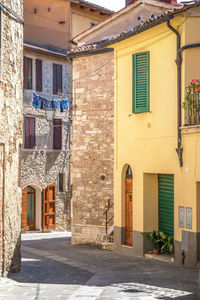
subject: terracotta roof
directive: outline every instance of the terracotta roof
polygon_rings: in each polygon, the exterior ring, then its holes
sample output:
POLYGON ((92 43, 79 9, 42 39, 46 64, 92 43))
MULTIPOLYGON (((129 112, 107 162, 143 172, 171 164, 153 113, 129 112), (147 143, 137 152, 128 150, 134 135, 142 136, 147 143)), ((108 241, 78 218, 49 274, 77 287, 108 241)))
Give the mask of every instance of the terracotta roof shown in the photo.
POLYGON ((92 3, 88 1, 82 0, 70 0, 71 3, 73 3, 86 6, 100 11, 111 15, 112 13, 113 15, 114 11, 108 9, 102 6, 95 4, 92 3))
POLYGON ((89 28, 80 33, 72 38, 70 42, 75 42, 76 44, 76 41, 93 32, 97 30, 108 23, 113 21, 117 18, 129 11, 129 10, 134 8, 136 6, 142 4, 146 4, 155 5, 159 7, 164 7, 169 10, 170 9, 174 7, 174 5, 167 3, 163 1, 157 0, 148 1, 144 0, 135 0, 127 6, 116 12, 104 20, 89 28))
POLYGON ((86 52, 93 52, 101 48, 106 47, 115 43, 121 41, 139 33, 153 27, 165 22, 167 20, 174 17, 175 14, 185 11, 196 6, 200 6, 199 2, 194 2, 186 4, 183 6, 179 6, 162 13, 159 15, 153 18, 149 19, 137 26, 132 29, 125 31, 119 33, 111 36, 101 41, 90 44, 85 45, 78 47, 76 47, 67 52, 68 55, 72 54, 73 56, 86 52))

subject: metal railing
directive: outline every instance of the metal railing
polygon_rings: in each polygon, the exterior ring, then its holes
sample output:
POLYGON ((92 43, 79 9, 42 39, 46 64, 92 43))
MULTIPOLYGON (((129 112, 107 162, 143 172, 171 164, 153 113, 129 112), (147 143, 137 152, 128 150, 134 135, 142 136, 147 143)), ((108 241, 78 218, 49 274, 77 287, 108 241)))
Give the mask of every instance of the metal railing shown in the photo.
POLYGON ((113 215, 109 218, 108 219, 108 215, 110 211, 110 210, 114 205, 114 203, 112 203, 112 205, 111 203, 105 211, 104 211, 103 215, 107 216, 106 217, 106 224, 105 222, 106 230, 106 234, 108 234, 108 226, 113 219, 114 219, 114 215, 113 215))
POLYGON ((185 101, 183 104, 183 108, 185 109, 185 119, 184 126, 199 125, 200 125, 200 92, 193 89, 190 89, 190 90, 187 94, 185 101))

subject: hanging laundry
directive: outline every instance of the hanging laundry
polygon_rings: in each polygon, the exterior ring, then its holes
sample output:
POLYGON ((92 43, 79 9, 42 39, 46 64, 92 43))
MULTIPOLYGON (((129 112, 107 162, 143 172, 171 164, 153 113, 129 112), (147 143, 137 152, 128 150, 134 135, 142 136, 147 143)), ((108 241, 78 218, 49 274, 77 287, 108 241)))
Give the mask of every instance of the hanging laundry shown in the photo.
POLYGON ((38 95, 34 92, 33 93, 33 100, 32 104, 36 109, 38 108, 44 110, 56 110, 57 108, 60 109, 60 112, 64 112, 64 111, 69 109, 69 101, 68 99, 64 100, 50 100, 45 98, 38 95))

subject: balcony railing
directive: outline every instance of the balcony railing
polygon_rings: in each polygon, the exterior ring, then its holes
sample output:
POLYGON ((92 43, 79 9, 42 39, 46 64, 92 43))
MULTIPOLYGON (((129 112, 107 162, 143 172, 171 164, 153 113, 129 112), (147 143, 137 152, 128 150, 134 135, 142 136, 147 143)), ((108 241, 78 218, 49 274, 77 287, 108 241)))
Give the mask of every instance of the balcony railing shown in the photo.
POLYGON ((185 122, 184 126, 199 125, 200 125, 200 91, 195 91, 194 89, 190 89, 187 93, 187 94, 184 104, 183 102, 183 107, 185 111, 185 122))

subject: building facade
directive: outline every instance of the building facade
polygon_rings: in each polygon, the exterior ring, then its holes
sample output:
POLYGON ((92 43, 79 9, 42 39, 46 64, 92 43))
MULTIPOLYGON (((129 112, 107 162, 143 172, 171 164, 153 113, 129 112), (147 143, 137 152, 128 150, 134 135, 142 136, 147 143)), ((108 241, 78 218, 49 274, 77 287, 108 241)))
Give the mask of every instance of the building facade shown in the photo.
POLYGON ((72 243, 91 243, 102 244, 105 240, 106 233, 111 234, 113 231, 113 217, 114 213, 113 202, 114 178, 114 98, 114 79, 117 75, 114 71, 114 54, 112 49, 101 49, 102 42, 111 39, 118 33, 143 22, 146 19, 153 15, 157 16, 163 12, 172 8, 172 5, 161 2, 153 1, 136 1, 131 5, 114 14, 102 22, 73 38, 73 42, 79 44, 70 51, 73 62, 73 99, 76 109, 73 114, 72 159, 72 174, 73 192, 72 205, 73 209, 72 220, 72 243))
POLYGON ((23 9, 21 1, 13 0, 2 1, 0 12, 1 39, 0 43, 1 47, 0 74, 0 127, 1 131, 0 144, 0 268, 1 276, 5 275, 9 272, 16 272, 20 270, 21 263, 20 248, 21 240, 20 236, 21 230, 21 194, 19 182, 19 151, 22 140, 22 115, 23 93, 23 9))
POLYGON ((168 235, 174 237, 174 246, 175 262, 187 265, 196 265, 200 259, 199 242, 199 223, 199 183, 200 179, 199 158, 200 145, 199 140, 199 122, 198 113, 199 93, 192 88, 185 101, 186 89, 192 80, 199 77, 199 58, 200 54, 198 29, 200 25, 200 9, 198 4, 189 6, 177 8, 174 12, 162 16, 137 28, 131 32, 127 32, 112 41, 112 46, 115 50, 115 71, 117 75, 115 81, 115 150, 114 181, 115 245, 116 251, 142 256, 153 248, 141 233, 148 233, 154 230, 164 232, 168 235), (177 46, 179 50, 177 54, 177 46))
POLYGON ((71 182, 70 178, 71 136, 71 104, 72 100, 71 93, 71 60, 67 58, 66 51, 70 49, 71 45, 69 41, 73 33, 74 35, 85 29, 104 19, 112 13, 100 7, 88 3, 82 4, 78 1, 71 1, 57 0, 53 2, 49 0, 39 1, 26 0, 24 3, 24 16, 25 20, 24 35, 24 103, 23 107, 24 121, 24 136, 21 161, 22 169, 21 175, 22 197, 22 231, 33 230, 70 230, 71 226, 71 182), (45 109, 36 108, 32 105, 33 95, 40 97, 38 101, 55 101, 55 103, 62 103, 57 101, 68 100, 69 104, 68 108, 61 112, 61 108, 55 110, 55 114, 51 122, 47 121, 45 109))
POLYGON ((70 126, 71 124, 69 108, 62 112, 58 109, 56 110, 52 121, 48 121, 45 110, 39 108, 35 108, 32 104, 33 100, 33 90, 38 95, 45 99, 54 100, 70 99, 70 64, 62 53, 52 54, 46 54, 44 49, 38 52, 33 49, 31 50, 32 45, 26 44, 24 54, 24 102, 23 106, 24 122, 24 136, 22 149, 21 170, 22 202, 23 211, 22 216, 22 225, 23 231, 32 230, 70 230, 70 191, 71 191, 69 174, 70 166, 70 126))

